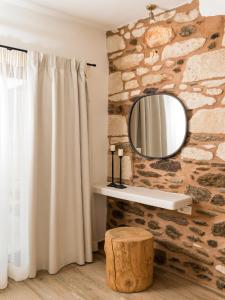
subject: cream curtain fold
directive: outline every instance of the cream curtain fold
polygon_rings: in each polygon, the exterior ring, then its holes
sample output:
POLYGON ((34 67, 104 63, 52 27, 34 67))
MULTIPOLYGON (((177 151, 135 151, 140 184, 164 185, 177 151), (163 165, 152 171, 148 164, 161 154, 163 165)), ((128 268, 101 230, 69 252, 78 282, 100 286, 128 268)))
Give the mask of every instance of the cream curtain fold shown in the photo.
MULTIPOLYGON (((14 90, 15 104, 4 95, 9 93, 7 88, 0 94, 1 112, 11 101, 13 116, 8 108, 7 116, 16 122, 18 117, 19 127, 14 126, 12 137, 17 137, 14 145, 19 152, 10 154, 14 159, 19 181, 5 179, 4 184, 1 184, 1 192, 7 189, 7 196, 1 199, 1 206, 8 212, 4 222, 6 233, 0 227, 0 287, 4 288, 7 284, 7 276, 19 281, 36 275, 37 270, 44 269, 53 274, 68 263, 77 263, 81 265, 92 260, 91 233, 91 216, 88 127, 88 104, 87 85, 85 73, 86 62, 78 62, 74 59, 68 59, 32 52, 25 54, 7 51, 7 55, 11 56, 12 66, 8 69, 16 67, 13 61, 14 55, 21 56, 22 66, 18 67, 23 88, 20 92, 14 90), (14 244, 16 237, 22 247, 3 251, 2 243, 8 235, 14 244), (17 206, 19 212, 15 221, 10 208, 12 197, 11 189, 14 193, 16 202, 20 201, 17 206), (20 275, 15 269, 16 261, 12 261, 10 272, 10 256, 20 257, 19 267, 21 267, 20 275), (8 224, 10 219, 13 226, 20 225, 20 237, 10 230, 8 224), (3 264, 5 272, 1 272, 3 264), (20 110, 16 108, 19 102, 20 110), (21 260, 24 255, 24 262, 21 260), (24 191, 24 196, 20 191, 24 191)), ((6 169, 10 163, 8 154, 7 160, 3 163, 5 152, 10 145, 2 143, 2 141, 13 142, 4 136, 8 120, 1 121, 1 147, 0 161, 6 169)), ((10 78, 15 76, 10 73, 5 73, 0 70, 2 81, 6 82, 10 78)), ((15 173, 13 168, 9 173, 9 177, 15 173)), ((2 65, 8 64, 4 58, 2 65)), ((5 176, 1 171, 1 179, 5 176)))
POLYGON ((131 122, 132 130, 132 140, 134 144, 139 150, 143 155, 155 157, 166 155, 167 151, 166 123, 165 112, 165 106, 162 95, 151 95, 143 98, 137 103, 132 114, 132 124, 131 122))

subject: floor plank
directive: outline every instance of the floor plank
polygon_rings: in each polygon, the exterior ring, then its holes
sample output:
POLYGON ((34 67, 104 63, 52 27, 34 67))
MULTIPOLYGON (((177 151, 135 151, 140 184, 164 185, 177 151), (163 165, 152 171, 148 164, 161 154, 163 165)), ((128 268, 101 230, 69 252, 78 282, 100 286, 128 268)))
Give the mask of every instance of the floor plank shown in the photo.
POLYGON ((0 291, 0 300, 24 300, 38 300, 42 299, 34 292, 28 287, 26 286, 25 282, 15 282, 11 280, 10 281, 7 289, 1 290, 0 291))
POLYGON ((74 264, 68 266, 64 268, 56 275, 50 275, 46 272, 39 272, 37 278, 33 279, 29 279, 20 283, 10 280, 8 288, 4 290, 0 291, 0 300, 58 300, 62 299, 69 300, 154 300, 209 300, 219 300, 223 299, 219 295, 183 279, 175 275, 158 269, 155 271, 154 282, 151 288, 141 293, 129 294, 116 293, 108 288, 105 283, 105 263, 103 255, 96 254, 94 263, 83 266, 79 266, 74 264))

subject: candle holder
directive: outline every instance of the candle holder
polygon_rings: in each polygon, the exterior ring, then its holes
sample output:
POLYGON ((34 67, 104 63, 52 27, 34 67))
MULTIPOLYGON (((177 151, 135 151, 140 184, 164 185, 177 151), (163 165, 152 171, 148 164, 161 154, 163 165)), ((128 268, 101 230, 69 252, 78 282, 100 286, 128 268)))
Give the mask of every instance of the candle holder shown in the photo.
POLYGON ((115 149, 113 152, 111 149, 112 161, 112 182, 106 186, 111 187, 112 187, 116 188, 117 186, 117 185, 114 181, 114 157, 115 149))
POLYGON ((124 189, 127 188, 124 184, 123 186, 122 179, 122 160, 123 156, 121 156, 123 155, 119 156, 120 162, 120 179, 119 184, 117 184, 116 188, 120 189, 124 189))

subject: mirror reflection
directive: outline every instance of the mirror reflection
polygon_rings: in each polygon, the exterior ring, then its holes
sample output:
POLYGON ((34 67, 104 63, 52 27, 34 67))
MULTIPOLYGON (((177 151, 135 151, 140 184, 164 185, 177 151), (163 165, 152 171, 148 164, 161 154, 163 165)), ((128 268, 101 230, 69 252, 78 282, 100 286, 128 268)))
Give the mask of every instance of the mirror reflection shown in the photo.
POLYGON ((181 147, 185 139, 187 131, 187 121, 185 108, 181 102, 174 96, 166 94, 159 94, 155 95, 151 95, 143 97, 134 103, 131 112, 129 124, 129 135, 131 144, 139 154, 152 158, 165 158, 174 155, 181 147))

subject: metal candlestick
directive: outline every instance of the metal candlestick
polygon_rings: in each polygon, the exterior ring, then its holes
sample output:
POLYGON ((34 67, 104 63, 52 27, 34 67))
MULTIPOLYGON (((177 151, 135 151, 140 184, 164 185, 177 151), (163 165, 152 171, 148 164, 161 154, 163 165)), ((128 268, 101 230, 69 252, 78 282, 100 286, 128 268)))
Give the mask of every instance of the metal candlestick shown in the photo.
POLYGON ((121 189, 125 189, 126 187, 126 186, 122 184, 122 160, 123 156, 119 156, 120 162, 120 180, 118 186, 117 184, 117 188, 121 189))
POLYGON ((114 181, 114 155, 115 151, 111 151, 112 157, 112 182, 109 184, 107 185, 110 187, 117 187, 117 185, 114 181))

